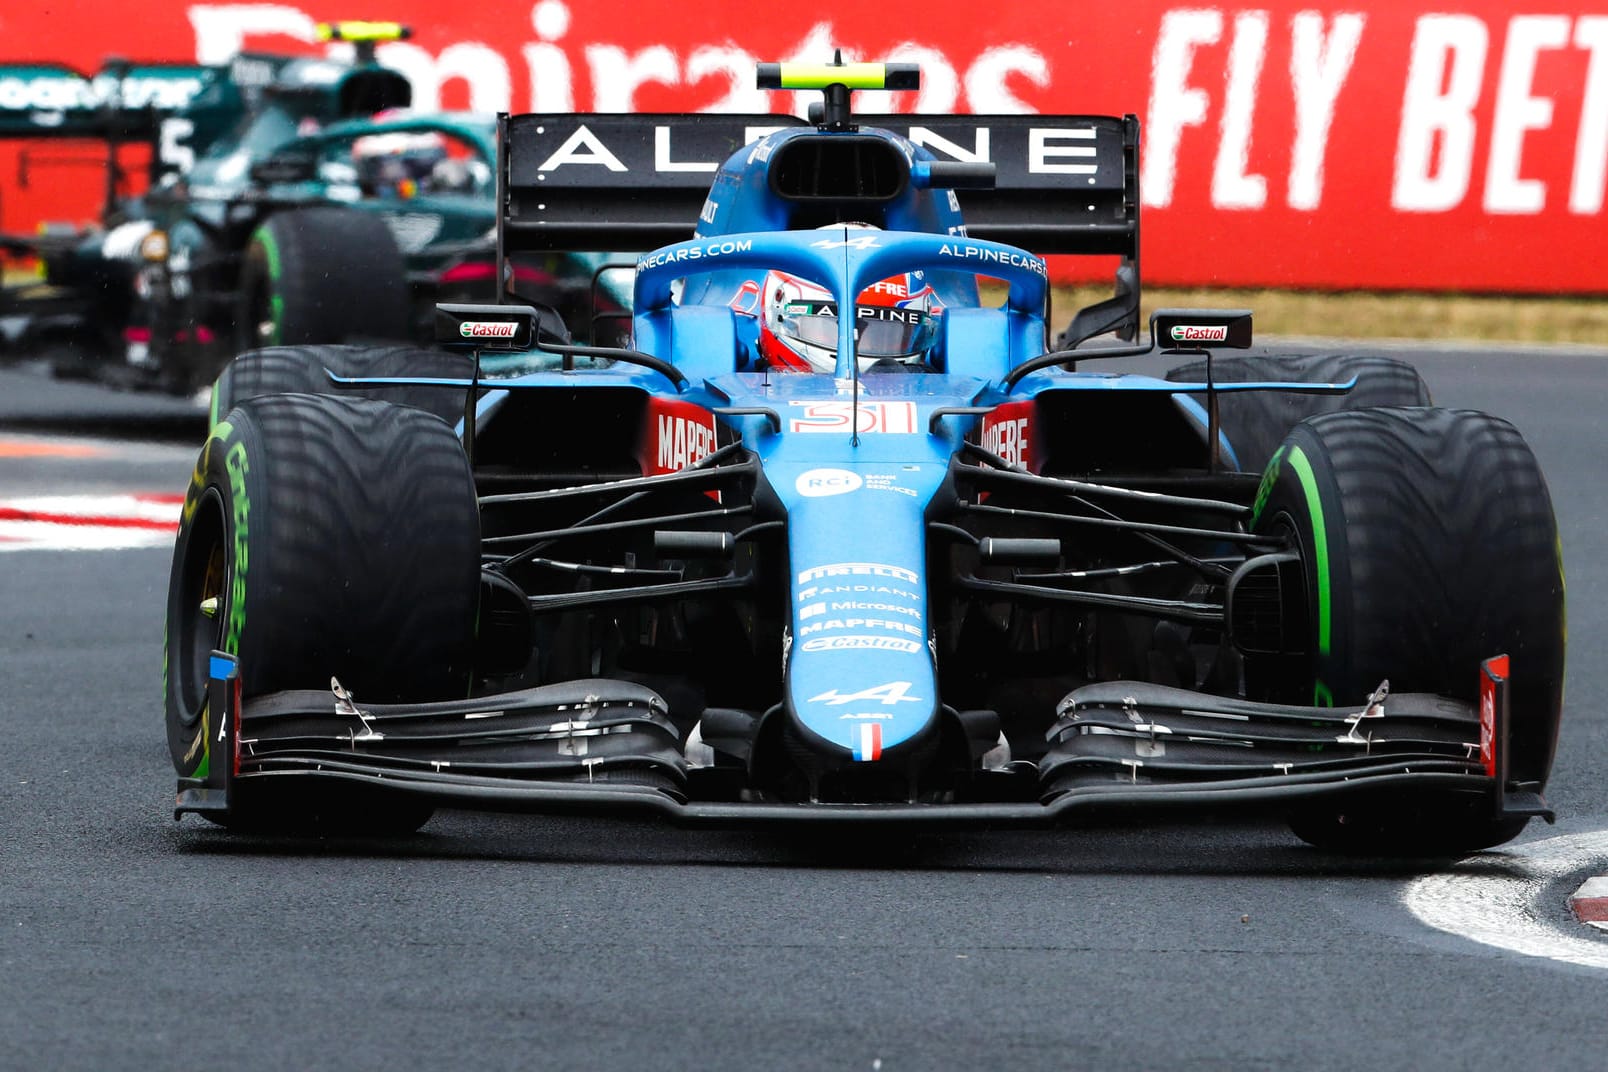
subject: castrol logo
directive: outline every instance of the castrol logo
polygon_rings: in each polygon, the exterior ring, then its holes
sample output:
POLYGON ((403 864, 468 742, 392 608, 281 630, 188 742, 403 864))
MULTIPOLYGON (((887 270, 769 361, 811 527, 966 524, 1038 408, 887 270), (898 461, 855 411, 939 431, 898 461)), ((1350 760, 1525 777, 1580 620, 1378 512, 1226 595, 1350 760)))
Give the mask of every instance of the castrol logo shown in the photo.
POLYGON ((1171 338, 1175 341, 1196 342, 1226 342, 1228 330, 1226 325, 1173 325, 1170 331, 1171 338))
POLYGON ((478 339, 511 339, 515 337, 518 326, 516 322, 509 321, 497 322, 485 322, 465 321, 460 326, 460 335, 465 338, 478 339))

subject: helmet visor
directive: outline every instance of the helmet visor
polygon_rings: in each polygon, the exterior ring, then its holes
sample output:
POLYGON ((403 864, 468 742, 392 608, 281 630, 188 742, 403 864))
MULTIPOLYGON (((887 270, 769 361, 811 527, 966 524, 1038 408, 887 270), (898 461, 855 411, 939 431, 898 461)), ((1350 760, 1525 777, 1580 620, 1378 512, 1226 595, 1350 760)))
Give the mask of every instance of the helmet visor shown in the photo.
MULTIPOLYGON (((933 316, 921 310, 894 307, 862 305, 858 308, 857 355, 866 358, 902 358, 922 354, 931 348, 936 329, 933 316)), ((828 301, 790 301, 784 305, 778 326, 781 332, 811 346, 836 351, 838 340, 838 323, 836 303, 828 301)))

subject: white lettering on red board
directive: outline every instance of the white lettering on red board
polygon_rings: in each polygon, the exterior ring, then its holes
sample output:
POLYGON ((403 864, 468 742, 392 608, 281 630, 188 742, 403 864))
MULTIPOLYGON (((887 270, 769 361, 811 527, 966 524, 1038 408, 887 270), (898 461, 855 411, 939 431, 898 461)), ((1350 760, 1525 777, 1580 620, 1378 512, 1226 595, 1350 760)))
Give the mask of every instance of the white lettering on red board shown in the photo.
MULTIPOLYGON (((538 40, 519 45, 524 81, 515 92, 516 73, 500 50, 487 42, 459 41, 435 54, 417 45, 394 41, 377 49, 380 61, 401 71, 414 86, 413 107, 425 112, 439 110, 442 84, 456 79, 468 84, 469 110, 559 113, 577 111, 628 112, 637 110, 637 91, 644 86, 691 87, 709 80, 724 80, 729 91, 705 110, 730 113, 765 113, 778 104, 774 96, 753 84, 758 61, 819 62, 839 47, 858 58, 891 62, 916 62, 922 66, 922 89, 913 95, 868 90, 856 95, 855 110, 866 113, 901 111, 942 114, 956 112, 1024 114, 1035 111, 1013 93, 1012 83, 1048 87, 1052 72, 1044 53, 1024 43, 1005 43, 982 49, 969 60, 929 44, 907 40, 879 56, 862 56, 826 21, 815 22, 782 57, 754 55, 726 40, 679 51, 660 44, 634 51, 607 42, 568 43, 572 4, 561 0, 540 0, 531 7, 531 26, 538 40), (575 67, 583 62, 594 94, 590 102, 577 101, 575 67)), ((291 3, 192 4, 188 9, 198 63, 222 63, 253 44, 253 38, 271 34, 316 43, 318 19, 291 3)), ((820 95, 816 92, 798 92, 787 109, 800 116, 820 95)), ((352 45, 339 43, 327 47, 331 56, 351 55, 352 45)))
MULTIPOLYGON (((1573 214, 1594 215, 1602 211, 1608 160, 1608 16, 1517 15, 1505 26, 1489 135, 1482 205, 1491 214, 1538 214, 1546 209, 1551 194, 1546 180, 1526 175, 1524 156, 1528 136, 1553 126, 1555 100, 1536 93, 1537 71, 1555 54, 1572 48, 1588 55, 1569 184, 1568 207, 1573 214)), ((1446 212, 1460 207, 1469 195, 1481 136, 1477 116, 1486 91, 1487 58, 1492 46, 1490 26, 1478 16, 1434 13, 1417 19, 1402 109, 1391 202, 1393 209, 1408 212, 1446 212)))
POLYGON ((1010 464, 1017 466, 1028 465, 1029 449, 1028 429, 1029 417, 1019 417, 989 420, 985 418, 981 436, 981 446, 1010 464))
MULTIPOLYGON (((1288 87, 1296 103, 1294 137, 1286 183, 1286 201, 1292 209, 1313 210, 1320 206, 1329 132, 1337 100, 1353 66, 1365 22, 1365 15, 1345 12, 1330 20, 1326 32, 1324 16, 1308 10, 1291 17, 1288 87)), ((1178 9, 1164 14, 1153 51, 1151 92, 1142 165, 1141 190, 1145 206, 1166 207, 1173 201, 1185 130, 1207 125, 1213 96, 1191 77, 1196 52, 1218 44, 1224 35, 1224 13, 1214 9, 1178 9)), ((1261 209, 1267 201, 1267 176, 1249 172, 1256 109, 1270 32, 1269 16, 1265 11, 1243 11, 1235 17, 1227 61, 1210 194, 1213 207, 1231 210, 1261 209)))
POLYGON ((1321 203, 1325 158, 1338 95, 1353 67, 1365 22, 1364 15, 1354 13, 1336 14, 1326 33, 1323 15, 1306 10, 1292 17, 1290 72, 1296 111, 1295 134, 1286 196, 1289 207, 1305 211, 1317 209, 1321 203))
POLYGON ((1001 405, 983 417, 980 426, 979 445, 1015 467, 1031 469, 1033 462, 1031 447, 1032 416, 1035 407, 1033 402, 1014 402, 1001 405))
MULTIPOLYGON (((1580 104, 1568 181, 1568 211, 1586 216, 1602 213, 1608 165, 1608 15, 1519 14, 1500 25, 1471 13, 1425 13, 1416 19, 1398 124, 1391 207, 1404 212, 1446 212, 1465 206, 1480 162, 1485 168, 1479 206, 1490 215, 1534 215, 1545 211, 1566 176, 1540 177, 1532 140, 1552 129, 1563 92, 1555 89, 1561 64, 1585 62, 1583 82, 1565 84, 1580 104)), ((1147 207, 1169 207, 1178 189, 1180 164, 1203 156, 1193 145, 1216 127, 1209 192, 1212 207, 1222 210, 1259 210, 1269 203, 1268 176, 1251 169, 1251 159, 1267 160, 1267 149, 1256 154, 1258 102, 1287 86, 1296 106, 1284 195, 1288 207, 1309 212, 1321 207, 1330 134, 1336 107, 1357 59, 1367 19, 1363 13, 1297 12, 1288 22, 1289 64, 1287 79, 1263 68, 1276 31, 1266 10, 1238 11, 1231 20, 1220 8, 1180 8, 1164 12, 1154 45, 1141 189, 1147 207), (1196 60, 1226 49, 1219 85, 1196 60)))
POLYGON ((1220 142, 1212 179, 1213 206, 1226 209, 1259 209, 1266 203, 1266 181, 1265 176, 1248 173, 1254 112, 1268 36, 1268 20, 1266 12, 1250 11, 1237 14, 1230 52, 1220 142))
POLYGON ((657 441, 656 464, 658 470, 664 472, 681 470, 703 459, 715 449, 716 431, 712 418, 707 423, 681 416, 659 413, 656 420, 657 441))

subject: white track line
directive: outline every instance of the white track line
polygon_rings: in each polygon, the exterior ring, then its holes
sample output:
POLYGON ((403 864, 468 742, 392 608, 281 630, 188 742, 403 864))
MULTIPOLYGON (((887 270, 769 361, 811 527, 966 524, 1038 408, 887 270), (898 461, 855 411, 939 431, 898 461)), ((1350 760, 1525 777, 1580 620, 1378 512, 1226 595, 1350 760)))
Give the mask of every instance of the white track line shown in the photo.
MULTIPOLYGON (((1401 901, 1413 915, 1429 926, 1485 945, 1521 954, 1587 967, 1608 969, 1608 943, 1572 921, 1561 926, 1550 919, 1559 913, 1540 902, 1549 884, 1569 875, 1600 868, 1608 858, 1608 831, 1598 830, 1530 842, 1459 862, 1453 870, 1416 879, 1403 890, 1401 901)), ((1551 908, 1560 910, 1567 893, 1557 892, 1560 904, 1551 908)))

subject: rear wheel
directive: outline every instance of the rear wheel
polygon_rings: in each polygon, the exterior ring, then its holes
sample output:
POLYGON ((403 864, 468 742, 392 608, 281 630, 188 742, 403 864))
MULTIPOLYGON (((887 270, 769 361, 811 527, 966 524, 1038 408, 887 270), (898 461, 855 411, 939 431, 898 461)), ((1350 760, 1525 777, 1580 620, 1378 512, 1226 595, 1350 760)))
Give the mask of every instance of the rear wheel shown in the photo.
MULTIPOLYGON (((1564 588, 1556 524, 1546 483, 1531 450, 1506 421, 1473 411, 1427 408, 1357 410, 1316 417, 1294 427, 1265 473, 1253 527, 1290 535, 1301 552, 1311 627, 1309 653, 1279 667, 1247 662, 1247 682, 1301 680, 1303 695, 1286 695, 1289 702, 1358 706, 1386 678, 1393 692, 1431 692, 1475 702, 1480 661, 1503 652, 1511 656, 1512 778, 1544 785, 1551 768, 1561 709, 1565 643, 1564 588)), ((1525 821, 1492 819, 1489 800, 1440 795, 1347 809, 1311 808, 1291 817, 1297 835, 1320 847, 1359 852, 1429 854, 1469 851, 1503 842, 1518 834, 1525 821)))
MULTIPOLYGON (((285 689, 328 689, 334 676, 358 698, 376 702, 441 699, 465 695, 470 682, 479 578, 479 525, 471 476, 461 446, 443 422, 421 411, 377 402, 291 394, 246 400, 215 425, 194 471, 178 534, 169 591, 165 685, 168 740, 177 772, 183 777, 198 777, 210 762, 206 694, 208 655, 216 647, 239 656, 244 698, 285 689)), ((431 806, 369 788, 294 778, 241 779, 226 824, 234 828, 294 832, 392 833, 414 830, 430 816, 431 806)))
POLYGON ((409 293, 404 258, 384 221, 376 215, 336 206, 323 206, 284 211, 270 216, 252 235, 241 270, 235 328, 235 353, 267 345, 344 342, 348 340, 402 338, 411 334, 409 293))
POLYGON ((279 346, 242 353, 226 366, 213 387, 213 421, 247 399, 273 394, 300 393, 374 399, 425 410, 452 424, 463 417, 465 406, 465 390, 451 387, 409 386, 344 388, 331 383, 329 372, 341 377, 471 379, 475 363, 470 355, 406 346, 309 345, 305 346, 279 346))
MULTIPOLYGON (((1228 392, 1218 396, 1218 417, 1243 471, 1260 472, 1291 429, 1303 419, 1325 413, 1374 407, 1427 406, 1432 402, 1428 388, 1414 366, 1386 355, 1326 354, 1322 355, 1231 355, 1211 359, 1213 382, 1230 383, 1259 382, 1344 383, 1356 378, 1356 386, 1343 395, 1306 395, 1285 391, 1228 392)), ((1206 382, 1206 362, 1201 359, 1168 371, 1167 379, 1174 382, 1206 382)))

